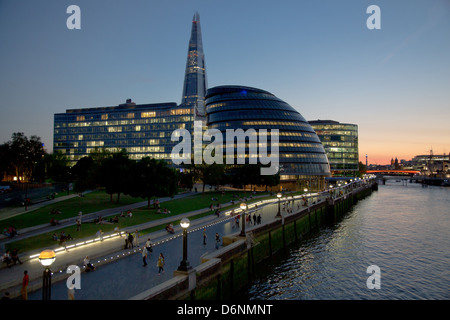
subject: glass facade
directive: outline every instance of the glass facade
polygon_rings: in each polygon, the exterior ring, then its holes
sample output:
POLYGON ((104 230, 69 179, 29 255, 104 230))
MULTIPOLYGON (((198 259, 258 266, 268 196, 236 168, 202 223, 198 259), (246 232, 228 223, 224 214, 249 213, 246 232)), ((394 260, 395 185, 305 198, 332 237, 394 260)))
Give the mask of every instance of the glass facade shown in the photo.
POLYGON ((146 156, 158 159, 164 159, 169 161, 172 147, 179 142, 171 142, 171 134, 176 129, 183 128, 192 133, 193 127, 193 113, 191 108, 179 106, 175 103, 145 104, 138 105, 127 99, 127 103, 112 107, 88 108, 66 110, 66 113, 54 114, 54 151, 59 151, 66 154, 72 165, 81 158, 88 155, 96 149, 105 149, 112 152, 125 148, 131 159, 138 160, 146 156))
POLYGON ((348 171, 355 171, 359 170, 358 165, 359 161, 358 140, 358 126, 354 124, 340 123, 336 121, 326 120, 317 120, 309 122, 319 137, 327 154, 331 169, 334 174, 339 174, 348 171))
MULTIPOLYGON (((258 132, 262 129, 266 129, 268 133, 273 129, 279 129, 279 153, 280 175, 282 180, 294 180, 305 176, 309 177, 314 176, 324 177, 330 175, 330 169, 325 151, 319 138, 304 117, 288 104, 266 91, 254 88, 238 86, 221 86, 208 89, 206 97, 206 103, 207 125, 208 129, 218 129, 225 135, 226 129, 241 130, 253 129, 258 132)), ((267 152, 270 153, 270 142, 267 141, 267 152)))
POLYGON ((201 31, 199 15, 197 12, 193 18, 191 34, 189 45, 183 89, 182 98, 182 104, 193 109, 194 110, 195 120, 205 120, 205 98, 207 85, 207 81, 205 63, 205 58, 203 50, 201 31))

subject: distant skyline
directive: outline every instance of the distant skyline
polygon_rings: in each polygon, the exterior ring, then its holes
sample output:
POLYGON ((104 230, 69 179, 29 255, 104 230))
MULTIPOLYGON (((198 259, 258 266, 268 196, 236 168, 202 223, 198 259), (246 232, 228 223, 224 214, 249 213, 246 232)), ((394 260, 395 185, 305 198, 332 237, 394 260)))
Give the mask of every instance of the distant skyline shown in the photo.
POLYGON ((9 141, 13 132, 40 136, 48 152, 53 151, 53 114, 76 108, 115 106, 130 98, 138 104, 168 102, 180 103, 192 18, 196 11, 200 13, 208 86, 231 85, 252 86, 272 93, 292 106, 308 120, 329 120, 357 124, 359 129, 359 158, 364 164, 366 153, 370 164, 388 164, 392 158, 409 160, 418 154, 441 154, 450 152, 450 1, 446 0, 341 0, 304 1, 300 0, 226 0, 173 0, 159 1, 143 0, 121 1, 56 0, 36 1, 0 0, 0 144, 9 141), (75 4, 81 8, 81 30, 68 30, 66 8, 75 4), (381 30, 368 30, 366 20, 371 16, 365 11, 371 4, 381 8, 381 30))

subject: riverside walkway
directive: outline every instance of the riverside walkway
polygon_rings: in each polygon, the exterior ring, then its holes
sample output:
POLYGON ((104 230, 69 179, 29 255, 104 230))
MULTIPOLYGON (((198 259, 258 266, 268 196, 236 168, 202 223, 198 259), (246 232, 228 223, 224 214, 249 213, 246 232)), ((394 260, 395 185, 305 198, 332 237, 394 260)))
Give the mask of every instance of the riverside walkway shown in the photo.
MULTIPOLYGON (((52 281, 52 300, 66 300, 68 296, 66 278, 72 274, 65 272, 70 265, 78 265, 81 269, 81 288, 75 290, 75 299, 80 300, 122 300, 131 299, 142 292, 171 279, 182 258, 182 244, 181 229, 180 225, 175 225, 175 235, 169 234, 165 231, 158 231, 139 237, 139 247, 131 249, 124 249, 124 238, 116 234, 101 241, 97 240, 88 244, 69 248, 68 252, 62 250, 57 253, 56 260, 51 268, 53 272, 52 281), (147 266, 143 268, 141 249, 149 237, 153 244, 153 251, 147 258, 147 266), (86 254, 97 268, 94 272, 83 272, 83 260, 86 254), (156 264, 159 253, 165 254, 165 272, 159 275, 156 264)), ((220 217, 213 214, 191 221, 191 225, 188 230, 188 260, 193 267, 200 264, 202 256, 216 250, 214 238, 216 233, 220 234, 220 238, 240 232, 241 224, 236 226, 235 217, 227 214, 225 207, 232 204, 227 202, 222 208, 224 215, 220 217), (206 230, 207 238, 205 246, 203 242, 202 229, 206 230)), ((30 300, 40 300, 42 296, 41 286, 43 268, 36 258, 30 258, 22 264, 0 270, 0 295, 8 290, 13 298, 20 296, 20 286, 24 270, 28 270, 30 277, 29 292, 28 296, 30 300)), ((261 201, 256 196, 249 203, 248 213, 260 215, 263 223, 274 220, 278 210, 278 200, 275 196, 270 199, 261 201), (257 207, 251 205, 258 201, 257 207)), ((140 230, 172 221, 210 211, 209 207, 131 227, 124 231, 140 230)), ((292 198, 285 197, 281 199, 282 203, 289 201, 291 207, 298 211, 304 204, 301 196, 296 196, 292 198)), ((308 204, 321 201, 330 196, 329 191, 318 194, 309 195, 308 204)), ((254 223, 246 225, 246 231, 251 231, 254 223)), ((281 211, 283 215, 289 214, 282 206, 281 211)))
MULTIPOLYGON (((117 233, 105 234, 102 242, 97 238, 78 239, 72 246, 68 245, 68 251, 57 245, 51 248, 56 251, 56 259, 51 268, 53 273, 52 280, 52 299, 67 299, 67 288, 65 279, 70 275, 65 272, 70 265, 78 265, 82 271, 82 290, 76 290, 77 298, 82 299, 126 299, 130 297, 125 289, 117 290, 108 290, 102 294, 95 290, 84 290, 90 283, 89 279, 94 279, 96 283, 106 276, 105 280, 110 286, 111 270, 118 272, 116 280, 125 281, 125 287, 129 286, 130 295, 139 293, 132 290, 135 285, 127 277, 136 274, 132 267, 142 267, 142 259, 140 251, 149 237, 154 245, 154 250, 147 260, 148 264, 147 269, 156 270, 156 255, 163 251, 166 256, 166 269, 157 282, 150 282, 138 281, 138 283, 143 284, 142 291, 171 277, 174 269, 172 265, 181 262, 181 229, 180 225, 174 225, 175 235, 170 234, 164 230, 139 236, 139 248, 124 250, 125 238, 117 233), (87 273, 83 272, 83 258, 88 255, 93 264, 98 268, 93 272, 87 273), (126 268, 127 272, 120 272, 122 266, 126 268), (57 293, 60 286, 63 293, 57 293)), ((11 298, 19 297, 23 272, 27 270, 30 278, 29 291, 29 299, 41 299, 41 292, 43 268, 36 257, 44 248, 31 252, 21 253, 20 258, 23 263, 8 268, 3 265, 0 271, 0 296, 9 291, 11 298)), ((218 218, 214 213, 203 218, 192 220, 190 230, 194 228, 208 228, 207 245, 201 249, 210 250, 210 245, 214 245, 215 229, 212 234, 213 226, 219 222, 234 221, 233 217, 225 216, 218 218)), ((145 229, 175 221, 185 217, 190 217, 210 211, 209 207, 169 217, 160 219, 122 229, 121 232, 132 232, 145 229)), ((148 202, 144 202, 94 213, 83 215, 83 221, 100 215, 104 216, 116 214, 125 209, 131 209, 146 206, 148 202)), ((45 228, 35 228, 25 233, 21 232, 13 240, 51 231, 47 224, 45 228)), ((175 196, 175 199, 181 199, 195 193, 191 192, 175 196)), ((194 262, 194 254, 201 253, 201 251, 189 248, 194 262)), ((174 200, 171 198, 161 198, 159 202, 174 200)), ((232 203, 222 204, 222 209, 228 207, 232 203)), ((74 219, 63 223, 67 224, 74 223, 74 219)), ((221 230, 220 235, 225 235, 221 230)), ((254 200, 260 197, 256 196, 254 200)))

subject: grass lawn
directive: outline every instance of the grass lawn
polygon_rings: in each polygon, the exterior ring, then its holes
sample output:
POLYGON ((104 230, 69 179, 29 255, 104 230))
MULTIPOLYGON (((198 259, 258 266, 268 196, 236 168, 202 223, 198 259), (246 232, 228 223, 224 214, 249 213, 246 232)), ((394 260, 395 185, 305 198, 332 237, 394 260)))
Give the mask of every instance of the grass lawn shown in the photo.
MULTIPOLYGON (((209 192, 204 194, 199 193, 185 198, 172 200, 161 203, 161 212, 166 208, 170 211, 170 214, 157 214, 155 209, 151 208, 143 207, 133 210, 133 218, 119 217, 119 223, 98 225, 92 222, 82 224, 81 231, 76 232, 76 225, 64 227, 60 229, 55 233, 59 236, 60 231, 64 231, 66 235, 70 234, 75 240, 67 242, 69 244, 80 239, 92 236, 100 229, 106 233, 113 231, 114 227, 119 227, 119 230, 136 225, 188 212, 208 208, 212 203, 213 205, 229 203, 232 199, 239 200, 239 198, 233 198, 233 194, 244 197, 244 192, 227 192, 223 195, 219 192, 209 192), (218 201, 211 201, 212 197, 218 198, 218 201)), ((6 249, 11 249, 16 248, 23 252, 51 246, 55 244, 51 237, 54 231, 17 241, 12 242, 5 245, 6 249)), ((76 198, 75 200, 82 202, 90 203, 92 207, 99 207, 96 211, 106 209, 97 204, 93 205, 96 195, 100 198, 99 202, 105 202, 104 192, 94 192, 88 199, 87 195, 83 198, 76 198)), ((164 224, 159 226, 139 231, 142 234, 150 233, 164 228, 164 224)), ((213 213, 209 209, 206 213, 202 213, 190 219, 199 218, 213 213)), ((44 216, 49 219, 48 211, 41 211, 39 214, 44 216)), ((72 216, 76 215, 80 209, 73 210, 72 216)), ((256 195, 266 195, 270 197, 268 193, 259 193, 256 195)), ((125 205, 125 198, 122 203, 122 196, 120 205, 125 205)), ((109 195, 105 194, 107 199, 107 203, 109 203, 109 195)), ((238 202, 232 207, 238 207, 240 202, 238 202)), ((69 202, 74 199, 69 199, 61 202, 69 202)), ((245 196, 251 196, 248 191, 245 196)), ((63 206, 58 206, 58 208, 63 208, 63 206)), ((25 215, 16 217, 19 218, 25 215)), ((178 223, 175 220, 174 224, 178 223)))
POLYGON ((121 195, 119 204, 116 200, 116 196, 113 196, 113 202, 110 201, 110 196, 105 191, 99 190, 87 194, 83 197, 77 197, 44 206, 35 210, 10 218, 0 221, 0 226, 1 230, 12 225, 16 227, 17 230, 37 225, 49 223, 51 218, 53 217, 58 220, 61 220, 77 216, 78 212, 81 211, 86 214, 106 209, 118 207, 134 203, 145 201, 144 199, 121 195), (57 209, 63 213, 51 216, 50 212, 52 209, 57 209))

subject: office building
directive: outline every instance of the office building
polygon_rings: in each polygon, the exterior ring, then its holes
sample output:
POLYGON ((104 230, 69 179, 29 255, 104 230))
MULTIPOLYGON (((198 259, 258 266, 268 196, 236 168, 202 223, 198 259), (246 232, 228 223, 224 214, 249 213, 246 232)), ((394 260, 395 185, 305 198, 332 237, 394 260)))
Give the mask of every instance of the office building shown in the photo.
POLYGON ((65 154, 73 165, 81 158, 88 155, 96 149, 104 149, 112 152, 125 149, 131 158, 138 160, 146 156, 158 159, 164 159, 169 160, 172 148, 176 142, 171 142, 171 134, 176 129, 182 128, 192 131, 193 119, 192 109, 173 103, 145 104, 137 105, 128 99, 126 103, 117 106, 93 108, 73 109, 54 115, 54 151, 59 151, 65 154))
POLYGON ((301 114, 288 104, 267 91, 255 88, 239 86, 220 86, 208 89, 206 99, 207 129, 219 129, 224 135, 227 129, 247 131, 249 128, 259 132, 260 128, 269 131, 273 129, 279 129, 279 154, 280 178, 284 185, 291 190, 299 188, 300 180, 315 189, 323 187, 324 177, 330 176, 330 169, 325 151, 319 138, 310 125, 301 114))
POLYGON ((318 120, 314 121, 308 121, 317 134, 320 139, 327 154, 331 171, 334 176, 350 175, 359 170, 358 164, 359 162, 358 139, 358 126, 354 124, 342 123, 330 120, 318 120))

